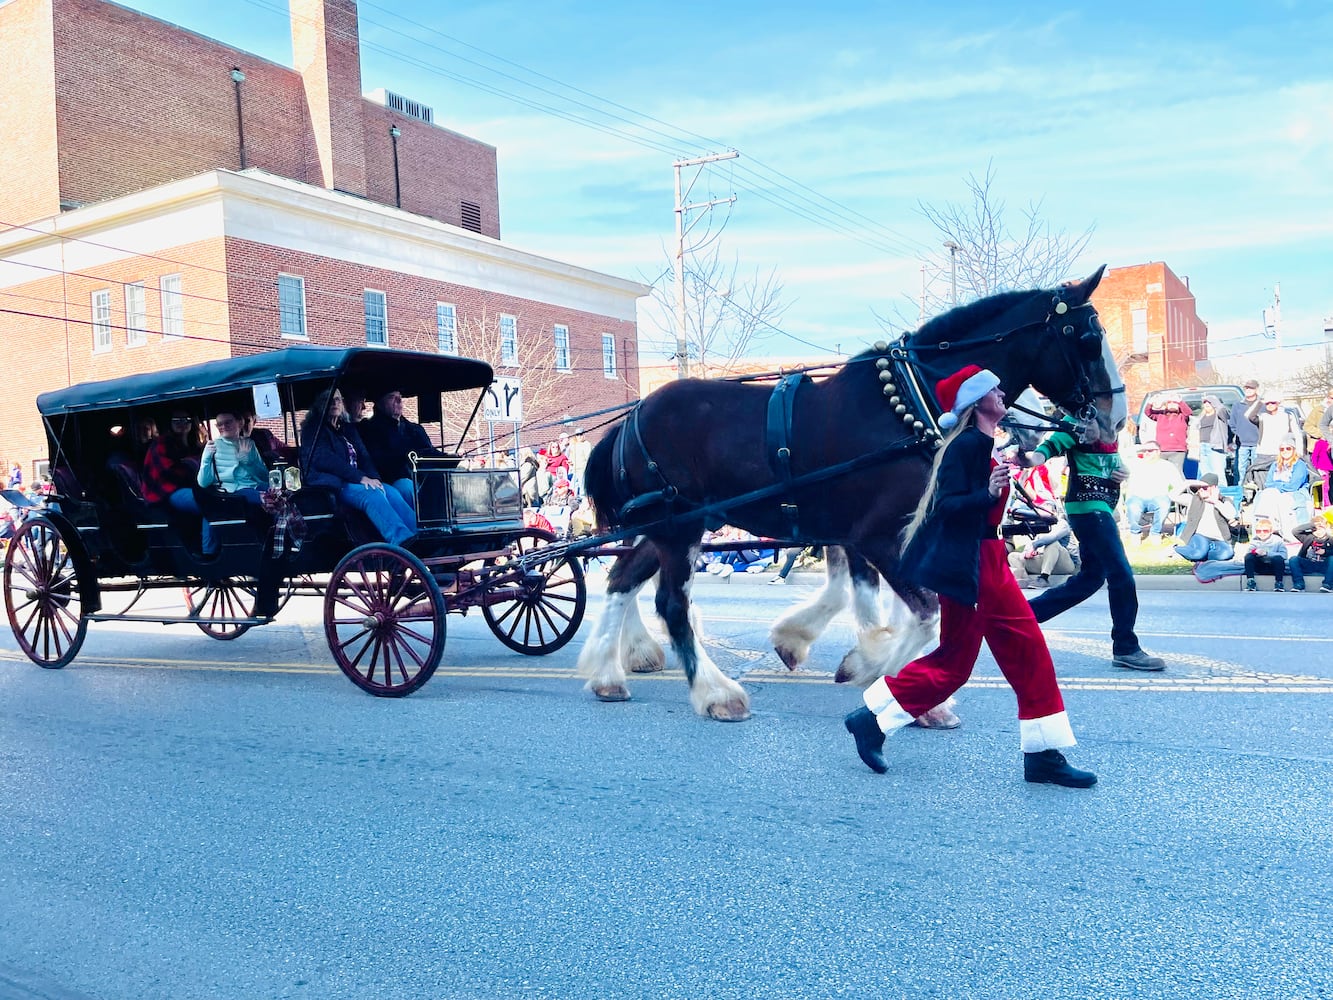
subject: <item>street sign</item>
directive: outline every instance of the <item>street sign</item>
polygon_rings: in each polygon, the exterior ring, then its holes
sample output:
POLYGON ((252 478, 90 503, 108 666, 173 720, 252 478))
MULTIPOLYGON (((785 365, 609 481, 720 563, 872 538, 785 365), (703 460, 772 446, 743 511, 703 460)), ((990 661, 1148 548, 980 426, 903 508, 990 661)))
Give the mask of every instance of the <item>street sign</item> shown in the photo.
POLYGON ((521 379, 514 377, 498 376, 485 393, 482 414, 485 421, 522 423, 522 406, 521 379))

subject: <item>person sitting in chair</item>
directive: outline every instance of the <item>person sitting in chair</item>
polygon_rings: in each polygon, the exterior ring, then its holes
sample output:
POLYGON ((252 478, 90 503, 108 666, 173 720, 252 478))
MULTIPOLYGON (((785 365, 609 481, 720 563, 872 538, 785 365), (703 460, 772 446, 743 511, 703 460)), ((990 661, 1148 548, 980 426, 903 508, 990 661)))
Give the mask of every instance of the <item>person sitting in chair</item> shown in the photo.
POLYGON ((355 430, 343 424, 345 412, 341 393, 336 390, 325 390, 316 397, 302 422, 301 431, 302 466, 306 485, 333 489, 344 504, 365 513, 385 541, 397 545, 405 545, 416 536, 417 522, 414 510, 395 489, 386 489, 370 455, 355 430))

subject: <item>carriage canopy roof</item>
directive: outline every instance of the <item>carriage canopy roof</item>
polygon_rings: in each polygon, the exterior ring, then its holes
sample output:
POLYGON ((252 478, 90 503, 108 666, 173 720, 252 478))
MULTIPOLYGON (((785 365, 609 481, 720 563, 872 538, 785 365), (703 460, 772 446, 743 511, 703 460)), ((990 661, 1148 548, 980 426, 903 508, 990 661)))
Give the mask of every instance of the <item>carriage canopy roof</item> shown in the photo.
POLYGON ((291 347, 277 350, 102 381, 84 383, 38 395, 37 408, 43 416, 80 413, 242 392, 267 383, 278 383, 283 400, 303 409, 332 381, 364 389, 370 399, 394 388, 411 397, 487 387, 494 379, 492 367, 484 361, 444 355, 374 348, 291 347))

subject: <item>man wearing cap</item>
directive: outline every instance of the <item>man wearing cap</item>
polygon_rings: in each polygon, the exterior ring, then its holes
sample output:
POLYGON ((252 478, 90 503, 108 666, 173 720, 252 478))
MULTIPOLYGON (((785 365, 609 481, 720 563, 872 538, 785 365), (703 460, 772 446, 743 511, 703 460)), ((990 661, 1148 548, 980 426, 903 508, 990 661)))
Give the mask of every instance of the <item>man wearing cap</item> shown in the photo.
POLYGON ((888 770, 882 752, 886 734, 905 726, 959 690, 970 676, 984 640, 1017 697, 1025 781, 1084 788, 1095 785, 1096 775, 1071 767, 1060 751, 1075 744, 1046 642, 1007 563, 1005 545, 998 532, 1013 469, 994 460, 994 433, 1006 411, 997 376, 972 364, 936 384, 936 397, 944 410, 938 426, 949 432, 935 459, 926 493, 905 533, 901 569, 904 579, 939 594, 941 635, 938 648, 906 665, 894 676, 880 677, 863 692, 864 705, 844 719, 862 762, 879 774, 888 770))
POLYGON ((1215 474, 1208 473, 1199 480, 1190 481, 1186 488, 1177 492, 1173 499, 1187 505, 1185 525, 1180 535, 1181 543, 1173 547, 1176 553, 1193 562, 1231 559, 1234 555, 1231 526, 1237 515, 1232 502, 1219 494, 1219 481, 1215 474))
POLYGON ((1244 484, 1246 473, 1253 462, 1257 443, 1259 439, 1258 427, 1250 418, 1250 411, 1258 409, 1259 382, 1251 377, 1243 383, 1243 400, 1231 408, 1228 422, 1230 430, 1236 439, 1236 484, 1244 484))
POLYGON ((411 454, 415 453, 418 457, 445 458, 449 456, 433 445, 423 427, 403 417, 403 397, 401 391, 392 388, 377 399, 373 416, 357 424, 359 433, 386 486, 394 488, 413 509, 418 509, 413 486, 411 454))
MULTIPOLYGON (((1146 671, 1164 671, 1165 661, 1144 651, 1135 631, 1139 603, 1133 572, 1126 555, 1113 511, 1120 494, 1120 485, 1129 476, 1120 461, 1117 443, 1084 443, 1070 432, 1062 430, 1051 433, 1036 449, 1020 456, 1021 465, 1036 466, 1060 455, 1067 456, 1069 473, 1064 509, 1079 545, 1081 564, 1078 572, 1059 586, 1042 592, 1030 603, 1037 622, 1044 622, 1083 602, 1106 583, 1111 617, 1112 665, 1119 668, 1146 671)), ((1155 517, 1159 538, 1162 523, 1155 517)), ((1130 530, 1136 530, 1136 523, 1131 519, 1130 530)))
POLYGON ((1254 464, 1262 467, 1271 464, 1278 456, 1282 440, 1290 434, 1297 442, 1297 455, 1301 454, 1300 444, 1304 435, 1299 420, 1288 410, 1282 406, 1282 399, 1279 393, 1271 390, 1263 394, 1262 407, 1257 401, 1246 408, 1247 417, 1258 428, 1258 438, 1254 452, 1254 464))

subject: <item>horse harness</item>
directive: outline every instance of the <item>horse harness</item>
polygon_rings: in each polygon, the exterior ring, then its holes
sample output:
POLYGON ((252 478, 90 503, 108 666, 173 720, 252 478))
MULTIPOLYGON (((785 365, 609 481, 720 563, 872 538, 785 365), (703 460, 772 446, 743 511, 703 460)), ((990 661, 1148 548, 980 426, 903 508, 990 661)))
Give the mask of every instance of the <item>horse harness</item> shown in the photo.
MULTIPOLYGON (((616 442, 616 475, 622 494, 632 497, 619 509, 621 518, 640 508, 659 503, 667 505, 670 519, 678 505, 687 504, 692 514, 726 514, 726 509, 767 496, 781 495, 780 508, 790 527, 789 540, 801 542, 798 507, 793 498, 796 488, 889 458, 895 453, 940 446, 944 438, 938 427, 939 405, 924 384, 920 370, 923 354, 934 353, 941 357, 956 349, 1003 341, 1021 330, 1048 324, 1053 316, 1065 317, 1071 311, 1060 288, 1047 301, 1038 295, 1019 303, 982 325, 978 332, 964 340, 914 346, 906 333, 892 345, 878 341, 874 346, 882 391, 912 438, 840 464, 798 476, 792 474, 792 430, 797 392, 801 386, 812 381, 806 373, 785 374, 774 386, 767 405, 765 435, 767 461, 778 483, 722 504, 701 505, 681 497, 678 489, 668 481, 644 444, 639 424, 639 405, 634 405, 616 442), (634 495, 629 480, 627 457, 631 446, 658 484, 651 492, 634 495)), ((1074 311, 1088 308, 1094 321, 1081 333, 1069 322, 1063 328, 1064 358, 1074 374, 1074 389, 1068 398, 1055 403, 1081 420, 1091 420, 1096 395, 1074 352, 1085 359, 1100 349, 1102 332, 1089 305, 1074 306, 1074 311)))

